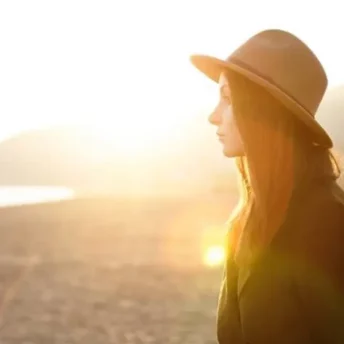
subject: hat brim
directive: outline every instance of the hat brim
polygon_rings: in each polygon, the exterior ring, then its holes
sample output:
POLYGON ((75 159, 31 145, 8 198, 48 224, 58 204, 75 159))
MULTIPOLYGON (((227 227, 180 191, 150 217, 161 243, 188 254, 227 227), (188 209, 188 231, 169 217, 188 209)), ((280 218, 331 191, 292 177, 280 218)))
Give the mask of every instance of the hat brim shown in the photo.
POLYGON ((190 57, 191 62, 195 67, 209 78, 217 83, 218 83, 221 73, 229 69, 234 71, 244 76, 253 82, 263 87, 288 108, 291 112, 295 114, 299 120, 303 122, 309 129, 315 144, 328 148, 333 148, 333 143, 327 132, 325 130, 315 119, 311 113, 281 89, 270 81, 245 68, 234 63, 222 60, 215 57, 204 55, 194 55, 190 57))

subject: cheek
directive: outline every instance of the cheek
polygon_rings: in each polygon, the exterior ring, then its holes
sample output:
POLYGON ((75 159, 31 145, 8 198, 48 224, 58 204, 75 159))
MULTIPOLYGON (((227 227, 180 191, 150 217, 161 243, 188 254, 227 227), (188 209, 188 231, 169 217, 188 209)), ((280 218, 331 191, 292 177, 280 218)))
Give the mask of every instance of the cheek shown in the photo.
POLYGON ((232 107, 228 106, 224 109, 223 114, 223 124, 227 133, 230 134, 237 134, 239 133, 235 120, 232 109, 232 107))
POLYGON ((223 123, 226 136, 224 144, 224 149, 228 156, 239 156, 243 155, 243 146, 240 133, 237 126, 231 107, 227 107, 223 114, 223 123))

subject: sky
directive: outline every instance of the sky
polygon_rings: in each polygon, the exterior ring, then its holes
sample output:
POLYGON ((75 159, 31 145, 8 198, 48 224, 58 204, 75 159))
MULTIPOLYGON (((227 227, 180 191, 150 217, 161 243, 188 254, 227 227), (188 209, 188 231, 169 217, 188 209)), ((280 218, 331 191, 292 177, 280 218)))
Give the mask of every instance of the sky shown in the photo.
POLYGON ((327 70, 330 88, 344 83, 344 51, 340 44, 344 30, 340 1, 312 2, 291 0, 287 1, 163 0, 111 0, 82 0, 36 1, 5 0, 0 2, 0 111, 2 118, 0 129, 0 140, 24 130, 63 124, 91 125, 102 135, 122 140, 123 146, 140 145, 148 137, 158 144, 185 123, 205 123, 207 114, 217 96, 217 87, 192 67, 189 61, 189 54, 202 53, 224 58, 245 40, 260 30, 271 28, 285 29, 299 36, 314 50, 327 70))

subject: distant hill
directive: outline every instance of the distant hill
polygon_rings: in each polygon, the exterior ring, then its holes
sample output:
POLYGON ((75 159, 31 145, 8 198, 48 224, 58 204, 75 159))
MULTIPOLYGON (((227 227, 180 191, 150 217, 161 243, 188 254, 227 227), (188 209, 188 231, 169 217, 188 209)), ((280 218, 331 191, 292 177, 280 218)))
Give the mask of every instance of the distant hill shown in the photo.
MULTIPOLYGON (((107 162, 110 158, 108 145, 95 137, 92 133, 85 130, 77 130, 72 127, 61 127, 55 128, 25 132, 15 137, 8 139, 0 144, 0 184, 5 185, 54 185, 59 186, 72 185, 80 188, 87 179, 87 184, 99 176, 97 169, 107 162)), ((102 173, 102 181, 107 178, 105 169, 102 173)), ((111 175, 115 172, 111 170, 111 175)))
MULTIPOLYGON (((153 148, 143 157, 126 157, 116 139, 110 142, 94 134, 90 127, 64 126, 25 132, 0 143, 0 185, 37 185, 64 186, 72 188, 80 192, 123 192, 140 190, 144 192, 174 192, 193 189, 206 190, 212 187, 212 183, 216 182, 218 174, 222 175, 230 163, 222 155, 213 133, 207 130, 194 134, 191 128, 185 128, 180 130, 171 141, 170 145, 153 148)), ((204 120, 204 127, 209 128, 208 124, 204 120)))

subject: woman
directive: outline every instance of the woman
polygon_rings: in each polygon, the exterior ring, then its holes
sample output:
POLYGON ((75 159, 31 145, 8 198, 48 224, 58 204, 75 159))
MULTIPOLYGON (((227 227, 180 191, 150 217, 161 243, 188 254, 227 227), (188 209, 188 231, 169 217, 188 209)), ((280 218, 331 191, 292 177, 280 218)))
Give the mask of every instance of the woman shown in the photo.
POLYGON ((228 252, 218 309, 217 331, 219 344, 268 344, 344 343, 344 193, 337 183, 339 172, 338 164, 331 153, 332 139, 314 118, 327 86, 327 79, 324 69, 315 55, 305 44, 292 34, 279 30, 266 30, 252 37, 236 50, 227 60, 201 55, 192 56, 191 61, 197 68, 219 84, 220 100, 215 110, 209 117, 210 122, 217 126, 217 133, 223 146, 223 154, 228 157, 235 157, 241 181, 241 199, 229 222, 228 243, 228 252))

